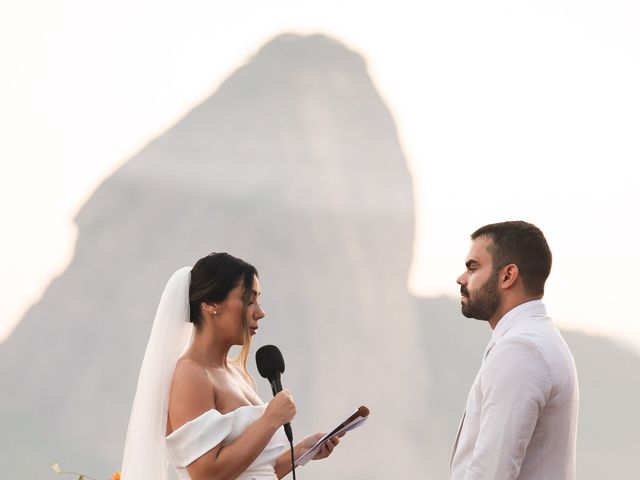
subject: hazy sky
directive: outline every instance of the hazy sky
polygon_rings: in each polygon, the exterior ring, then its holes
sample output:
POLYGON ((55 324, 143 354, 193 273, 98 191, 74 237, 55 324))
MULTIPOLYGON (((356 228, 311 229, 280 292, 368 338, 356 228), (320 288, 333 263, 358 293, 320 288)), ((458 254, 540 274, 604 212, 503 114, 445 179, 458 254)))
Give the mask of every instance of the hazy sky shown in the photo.
POLYGON ((611 335, 640 347, 640 317, 634 303, 634 285, 640 265, 638 252, 640 189, 636 166, 640 157, 640 4, 634 1, 431 1, 358 2, 338 1, 170 1, 2 0, 0 7, 0 214, 3 220, 0 259, 5 274, 0 279, 0 323, 7 333, 54 276, 62 272, 72 257, 76 233, 72 218, 102 179, 216 89, 222 80, 272 37, 282 32, 327 33, 366 57, 372 77, 394 115, 414 179, 417 205, 417 233, 409 285, 413 292, 426 295, 457 294, 455 279, 462 270, 470 232, 485 223, 510 219, 528 219, 543 228, 554 252, 554 265, 546 296, 550 312, 561 325, 611 335))

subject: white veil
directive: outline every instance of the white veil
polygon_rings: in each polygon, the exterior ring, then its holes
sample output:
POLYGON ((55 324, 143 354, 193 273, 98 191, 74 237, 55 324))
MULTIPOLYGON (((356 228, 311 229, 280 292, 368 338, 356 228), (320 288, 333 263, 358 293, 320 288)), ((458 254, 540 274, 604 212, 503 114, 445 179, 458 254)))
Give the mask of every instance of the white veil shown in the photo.
POLYGON ((191 343, 193 335, 193 324, 189 322, 189 291, 191 276, 191 267, 184 267, 173 274, 166 285, 158 307, 142 364, 128 427, 123 458, 122 480, 166 480, 168 471, 165 449, 165 440, 169 391, 177 359, 191 343))

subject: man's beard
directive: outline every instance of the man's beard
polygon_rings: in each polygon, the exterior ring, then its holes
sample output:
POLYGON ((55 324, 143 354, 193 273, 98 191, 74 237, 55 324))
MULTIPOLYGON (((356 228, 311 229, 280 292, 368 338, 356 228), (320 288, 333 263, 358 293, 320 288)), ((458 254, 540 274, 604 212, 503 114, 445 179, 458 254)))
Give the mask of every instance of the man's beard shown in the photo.
POLYGON ((467 302, 461 306, 461 312, 465 317, 488 321, 496 312, 500 303, 500 299, 498 291, 498 273, 489 278, 483 286, 477 290, 471 293, 463 286, 461 286, 461 293, 467 297, 467 302))

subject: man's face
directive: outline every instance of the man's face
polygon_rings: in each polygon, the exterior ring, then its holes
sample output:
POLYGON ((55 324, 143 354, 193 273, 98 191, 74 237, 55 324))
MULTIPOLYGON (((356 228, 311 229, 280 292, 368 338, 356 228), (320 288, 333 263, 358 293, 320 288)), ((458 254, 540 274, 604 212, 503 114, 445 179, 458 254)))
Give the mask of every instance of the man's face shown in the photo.
POLYGON ((461 297, 461 312, 466 317, 481 320, 488 320, 492 318, 498 309, 501 300, 498 288, 498 274, 493 272, 492 257, 487 248, 492 244, 491 238, 483 237, 477 237, 472 243, 466 262, 466 270, 456 281, 460 285, 461 297))

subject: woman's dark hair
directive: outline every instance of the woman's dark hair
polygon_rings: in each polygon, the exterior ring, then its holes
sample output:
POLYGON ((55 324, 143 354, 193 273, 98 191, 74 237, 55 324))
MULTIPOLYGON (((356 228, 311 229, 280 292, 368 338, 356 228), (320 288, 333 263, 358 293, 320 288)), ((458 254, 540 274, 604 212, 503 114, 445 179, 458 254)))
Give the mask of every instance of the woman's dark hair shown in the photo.
MULTIPOLYGON (((190 320, 199 330, 203 323, 201 307, 202 303, 210 304, 224 301, 231 290, 241 284, 243 288, 245 300, 245 308, 246 310, 253 288, 254 276, 259 276, 256 268, 247 262, 226 253, 212 253, 197 261, 191 271, 191 280, 189 292, 190 320)), ((246 365, 251 341, 251 337, 245 317, 243 314, 242 330, 243 334, 243 347, 236 360, 242 367, 245 374, 249 379, 253 380, 247 370, 246 365)))
POLYGON ((254 278, 258 273, 254 266, 227 253, 212 253, 197 261, 191 272, 191 282, 189 291, 190 313, 190 321, 199 329, 202 324, 202 315, 200 307, 202 303, 209 304, 222 301, 226 299, 230 291, 241 283, 245 294, 248 298, 252 290, 254 278))

